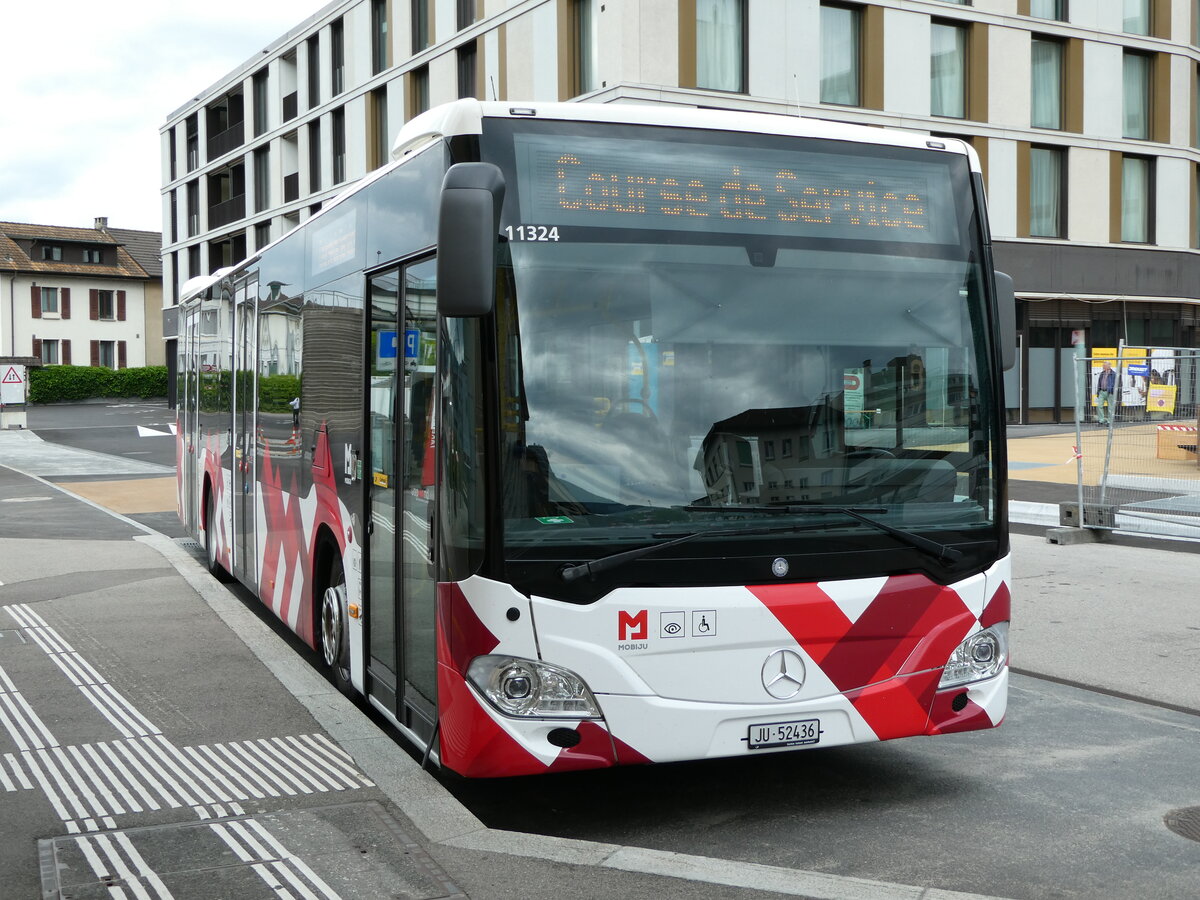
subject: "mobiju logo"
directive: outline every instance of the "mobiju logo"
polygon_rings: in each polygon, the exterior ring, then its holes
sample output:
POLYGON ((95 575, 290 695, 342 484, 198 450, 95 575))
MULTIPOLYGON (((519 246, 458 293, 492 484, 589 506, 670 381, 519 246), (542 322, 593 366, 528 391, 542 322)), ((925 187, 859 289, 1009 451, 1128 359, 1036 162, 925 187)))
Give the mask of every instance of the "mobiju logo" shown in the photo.
POLYGON ((648 610, 642 610, 632 614, 621 609, 618 613, 618 632, 620 641, 635 640, 645 640, 648 636, 648 610))

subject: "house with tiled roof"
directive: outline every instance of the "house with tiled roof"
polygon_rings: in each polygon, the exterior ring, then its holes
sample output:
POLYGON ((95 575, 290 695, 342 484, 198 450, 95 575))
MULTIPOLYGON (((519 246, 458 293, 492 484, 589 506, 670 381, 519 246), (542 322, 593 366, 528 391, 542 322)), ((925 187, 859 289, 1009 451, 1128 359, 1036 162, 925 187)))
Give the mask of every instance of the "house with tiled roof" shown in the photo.
POLYGON ((93 229, 0 221, 0 355, 38 357, 45 364, 91 365, 124 368, 162 362, 161 319, 161 265, 157 248, 161 243, 160 233, 109 229, 105 218, 98 218, 93 229))

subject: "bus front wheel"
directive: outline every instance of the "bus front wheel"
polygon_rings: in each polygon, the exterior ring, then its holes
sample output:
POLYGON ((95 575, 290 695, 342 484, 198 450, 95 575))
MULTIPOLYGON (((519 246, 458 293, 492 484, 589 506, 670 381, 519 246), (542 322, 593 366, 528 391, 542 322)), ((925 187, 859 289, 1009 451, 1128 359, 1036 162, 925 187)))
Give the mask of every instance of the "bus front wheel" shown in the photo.
POLYGON ((351 685, 348 661, 349 657, 347 644, 346 601, 347 591, 343 565, 339 554, 333 551, 323 591, 320 595, 319 622, 319 637, 322 660, 335 686, 343 693, 350 694, 351 685))
POLYGON ((211 575, 219 581, 225 583, 231 581, 230 575, 219 562, 216 532, 216 515, 214 498, 211 492, 206 493, 204 526, 205 530, 205 556, 206 566, 211 575))

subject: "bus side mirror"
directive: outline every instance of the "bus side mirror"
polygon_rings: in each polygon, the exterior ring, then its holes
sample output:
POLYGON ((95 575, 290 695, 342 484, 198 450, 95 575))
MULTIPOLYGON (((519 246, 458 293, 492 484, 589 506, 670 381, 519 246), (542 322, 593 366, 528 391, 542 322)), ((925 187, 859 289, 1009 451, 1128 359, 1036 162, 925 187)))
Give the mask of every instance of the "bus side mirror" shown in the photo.
POLYGON ((443 182, 440 200, 438 229, 437 292, 439 313, 451 317, 475 317, 485 315, 492 310, 494 302, 497 236, 505 189, 504 178, 499 168, 491 163, 457 163, 448 169, 443 182))
POLYGON ((1015 293, 1013 278, 1007 274, 997 271, 995 277, 998 333, 997 338, 999 342, 1002 368, 1005 372, 1012 369, 1016 361, 1016 347, 1017 343, 1015 293))

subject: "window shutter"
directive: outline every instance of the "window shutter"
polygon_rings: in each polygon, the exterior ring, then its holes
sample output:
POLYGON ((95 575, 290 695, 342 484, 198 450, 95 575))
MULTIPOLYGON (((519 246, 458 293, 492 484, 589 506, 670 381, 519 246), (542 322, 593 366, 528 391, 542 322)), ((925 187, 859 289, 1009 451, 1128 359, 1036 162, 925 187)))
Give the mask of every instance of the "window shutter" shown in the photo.
POLYGON ((117 342, 117 369, 123 369, 127 367, 127 342, 122 340, 117 342))
POLYGON ((31 314, 33 318, 42 318, 40 287, 35 285, 31 287, 31 314))
POLYGON ((89 318, 94 321, 99 319, 98 289, 89 289, 89 318))
POLYGON ((118 290, 116 293, 117 303, 117 321, 126 321, 126 291, 122 290, 118 290))
POLYGON ((100 349, 98 340, 90 340, 90 365, 94 367, 99 366, 100 360, 100 349))
POLYGON ((65 287, 60 290, 60 310, 61 318, 65 320, 70 318, 70 289, 65 287))
POLYGON ((40 359, 42 354, 41 339, 34 338, 32 341, 32 355, 40 359))
POLYGON ((68 338, 61 341, 61 363, 64 365, 71 365, 71 342, 68 338))

